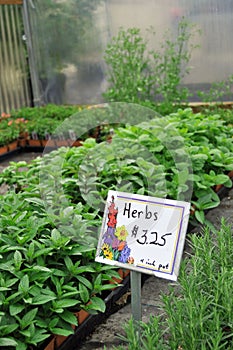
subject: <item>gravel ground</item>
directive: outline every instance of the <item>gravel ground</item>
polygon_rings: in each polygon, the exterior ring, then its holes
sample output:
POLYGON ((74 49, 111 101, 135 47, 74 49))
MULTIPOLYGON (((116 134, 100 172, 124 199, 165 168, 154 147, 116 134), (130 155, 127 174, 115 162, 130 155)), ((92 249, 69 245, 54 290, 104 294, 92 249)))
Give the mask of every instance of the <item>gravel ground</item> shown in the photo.
MULTIPOLYGON (((103 323, 96 327, 95 331, 81 344, 77 344, 76 349, 87 350, 103 350, 105 345, 108 350, 113 346, 121 343, 118 336, 119 334, 123 334, 122 326, 131 318, 130 291, 129 291, 119 300, 119 304, 121 304, 121 309, 112 315, 103 323)), ((151 315, 156 315, 159 311, 161 293, 167 292, 170 282, 153 276, 147 279, 142 288, 142 298, 141 302, 142 310, 142 320, 147 321, 151 315)), ((233 188, 223 198, 219 207, 212 210, 207 214, 207 218, 217 227, 220 227, 220 222, 222 217, 226 218, 229 224, 233 224, 233 188)), ((13 155, 8 159, 0 161, 0 171, 9 164, 10 161, 17 161, 24 160, 28 161, 42 155, 34 152, 22 153, 13 155)), ((184 254, 186 254, 188 250, 187 243, 185 246, 184 254)))

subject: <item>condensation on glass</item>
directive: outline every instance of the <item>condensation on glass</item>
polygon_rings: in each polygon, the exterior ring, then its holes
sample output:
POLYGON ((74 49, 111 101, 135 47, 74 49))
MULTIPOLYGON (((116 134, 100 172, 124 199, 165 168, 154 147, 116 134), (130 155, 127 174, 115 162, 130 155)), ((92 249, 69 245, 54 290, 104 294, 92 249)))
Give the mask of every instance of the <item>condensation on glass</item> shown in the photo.
POLYGON ((194 50, 190 64, 192 68, 190 73, 182 83, 190 85, 193 89, 208 88, 211 83, 223 80, 233 73, 232 65, 233 51, 232 33, 233 29, 233 0, 227 0, 104 0, 80 1, 44 0, 30 0, 28 3, 36 64, 38 75, 40 91, 40 99, 42 103, 88 104, 103 102, 102 94, 105 90, 107 85, 105 72, 104 51, 107 44, 113 36, 117 35, 119 28, 139 27, 144 34, 148 28, 152 26, 156 33, 156 39, 150 45, 155 48, 159 47, 165 31, 169 28, 176 36, 177 23, 183 17, 195 25, 201 30, 201 34, 195 37, 195 44, 200 46, 194 50))

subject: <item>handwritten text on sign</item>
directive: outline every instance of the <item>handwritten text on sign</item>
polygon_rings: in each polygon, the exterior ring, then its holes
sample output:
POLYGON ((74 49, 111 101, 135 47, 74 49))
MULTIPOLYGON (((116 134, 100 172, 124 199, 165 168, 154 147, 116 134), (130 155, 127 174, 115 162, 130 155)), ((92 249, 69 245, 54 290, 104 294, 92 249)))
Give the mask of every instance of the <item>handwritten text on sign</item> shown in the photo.
POLYGON ((98 245, 96 260, 100 262, 155 275, 164 278, 172 280, 176 280, 178 275, 180 263, 189 217, 190 204, 186 202, 170 200, 115 191, 109 191, 105 209, 101 232, 98 245))

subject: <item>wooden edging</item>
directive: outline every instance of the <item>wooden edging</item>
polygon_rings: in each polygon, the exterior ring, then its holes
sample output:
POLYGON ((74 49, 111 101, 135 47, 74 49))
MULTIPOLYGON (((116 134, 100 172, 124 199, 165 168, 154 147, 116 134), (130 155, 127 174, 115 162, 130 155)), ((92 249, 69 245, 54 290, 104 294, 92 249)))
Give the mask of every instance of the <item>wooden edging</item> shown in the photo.
POLYGON ((0 5, 21 5, 23 4, 23 0, 0 0, 0 5))
POLYGON ((78 141, 66 140, 62 141, 52 140, 35 140, 17 139, 19 140, 13 142, 8 145, 2 146, 0 146, 0 161, 6 159, 11 156, 15 153, 24 152, 40 152, 42 153, 44 149, 49 150, 55 150, 63 146, 68 147, 78 147, 82 145, 82 141, 78 141))

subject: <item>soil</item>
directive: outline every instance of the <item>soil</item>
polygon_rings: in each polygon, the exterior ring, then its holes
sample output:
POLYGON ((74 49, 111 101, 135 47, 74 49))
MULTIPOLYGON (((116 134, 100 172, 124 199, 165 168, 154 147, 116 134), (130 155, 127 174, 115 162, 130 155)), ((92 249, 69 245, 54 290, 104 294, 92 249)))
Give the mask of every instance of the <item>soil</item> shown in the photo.
MULTIPOLYGON (((105 349, 108 350, 115 346, 123 343, 119 338, 119 335, 123 335, 123 325, 131 318, 131 312, 130 297, 131 293, 129 289, 117 302, 119 307, 119 310, 106 319, 104 322, 97 326, 93 333, 88 336, 82 344, 78 344, 75 348, 71 348, 77 350, 101 350, 105 349)), ((171 282, 166 280, 151 276, 152 277, 147 278, 143 285, 142 290, 141 304, 142 310, 142 321, 148 321, 151 315, 155 315, 160 312, 161 300, 161 294, 167 292, 171 282)), ((207 213, 207 219, 211 221, 217 229, 220 227, 221 219, 223 216, 231 226, 233 223, 233 189, 225 191, 225 192, 218 208, 213 209, 207 213)), ((17 161, 24 160, 28 161, 42 155, 39 153, 33 152, 27 153, 20 153, 12 155, 10 158, 0 161, 0 171, 4 170, 4 167, 8 166, 10 161, 17 161)), ((186 241, 184 252, 184 255, 190 252, 186 241)), ((4 192, 5 188, 0 188, 0 193, 4 192)), ((194 230, 199 232, 202 228, 200 227, 194 230)))

